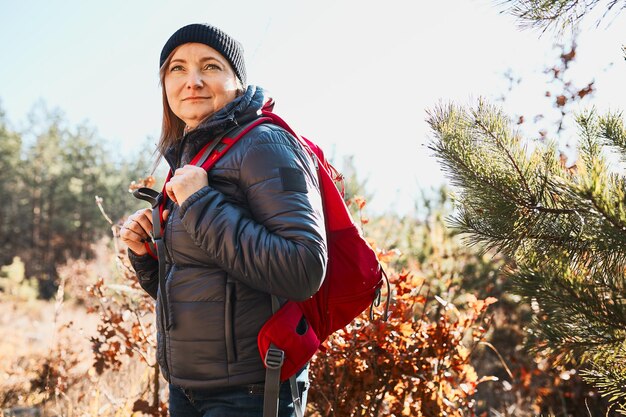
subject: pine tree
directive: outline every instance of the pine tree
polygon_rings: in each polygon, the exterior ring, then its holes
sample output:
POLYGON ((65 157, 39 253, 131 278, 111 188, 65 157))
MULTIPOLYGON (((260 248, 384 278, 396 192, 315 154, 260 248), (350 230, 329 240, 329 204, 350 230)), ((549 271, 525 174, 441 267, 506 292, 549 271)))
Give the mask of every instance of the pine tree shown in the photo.
POLYGON ((456 213, 451 218, 453 226, 468 236, 469 244, 479 244, 484 250, 497 249, 512 258, 508 272, 515 285, 515 291, 534 307, 535 319, 528 331, 529 348, 550 355, 558 360, 576 364, 583 370, 585 378, 592 383, 622 412, 626 413, 626 237, 626 177, 620 163, 611 163, 607 150, 619 155, 622 163, 626 163, 626 132, 620 113, 600 117, 593 110, 581 115, 577 119, 580 128, 579 161, 574 167, 565 167, 554 143, 528 143, 511 129, 511 121, 498 109, 481 101, 473 108, 468 109, 452 105, 440 105, 429 112, 428 121, 434 134, 431 146, 458 192, 456 213))
POLYGON ((17 238, 20 234, 18 218, 20 196, 19 193, 23 187, 20 183, 21 171, 20 166, 21 158, 21 137, 8 126, 4 111, 0 107, 0 196, 2 196, 2 204, 0 204, 0 266, 11 262, 17 246, 17 238))
POLYGON ((71 259, 84 259, 93 256, 93 244, 102 237, 110 235, 110 227, 102 215, 96 203, 96 196, 102 197, 114 221, 145 205, 127 192, 131 181, 145 177, 148 172, 150 152, 146 149, 128 160, 107 149, 93 128, 83 125, 70 128, 59 110, 48 110, 42 102, 29 115, 30 126, 22 133, 12 131, 0 108, 0 194, 2 198, 0 209, 0 266, 11 263, 18 256, 26 265, 26 276, 37 278, 42 298, 48 298, 56 293, 57 267, 71 259))
MULTIPOLYGON (((601 116, 590 110, 576 117, 579 128, 578 161, 574 166, 567 166, 555 143, 526 141, 513 129, 511 120, 499 109, 480 100, 476 106, 467 108, 451 105, 440 105, 429 111, 428 121, 435 136, 430 146, 457 190, 455 214, 451 218, 451 225, 466 235, 468 243, 478 245, 485 251, 496 249, 511 258, 507 271, 516 291, 533 307, 534 320, 527 330, 528 347, 535 352, 549 355, 557 362, 574 364, 580 369, 584 378, 595 386, 617 412, 626 415, 626 225, 626 132, 621 112, 601 116)), ((597 22, 626 8, 624 0, 509 0, 510 11, 524 25, 545 30, 553 26, 560 30, 578 25, 593 10, 604 10, 597 22)))

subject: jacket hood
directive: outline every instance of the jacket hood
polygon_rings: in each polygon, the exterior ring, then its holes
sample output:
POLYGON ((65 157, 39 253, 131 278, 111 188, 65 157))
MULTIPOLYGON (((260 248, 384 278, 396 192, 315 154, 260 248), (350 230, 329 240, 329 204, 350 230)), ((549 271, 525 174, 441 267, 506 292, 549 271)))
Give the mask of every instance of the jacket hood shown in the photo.
POLYGON ((166 151, 164 157, 173 171, 180 164, 188 163, 204 145, 226 131, 238 125, 244 125, 259 116, 264 105, 270 99, 262 88, 254 85, 249 85, 246 89, 243 95, 239 96, 224 107, 203 121, 193 130, 185 135, 166 151))

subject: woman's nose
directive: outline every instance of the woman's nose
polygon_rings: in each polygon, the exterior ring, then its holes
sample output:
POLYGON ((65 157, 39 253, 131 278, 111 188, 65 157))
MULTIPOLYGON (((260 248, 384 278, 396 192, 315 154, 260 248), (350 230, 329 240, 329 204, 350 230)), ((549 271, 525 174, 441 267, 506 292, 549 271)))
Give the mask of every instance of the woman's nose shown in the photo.
POLYGON ((187 87, 190 88, 201 88, 203 85, 203 81, 201 75, 195 72, 191 72, 189 76, 187 82, 187 87))

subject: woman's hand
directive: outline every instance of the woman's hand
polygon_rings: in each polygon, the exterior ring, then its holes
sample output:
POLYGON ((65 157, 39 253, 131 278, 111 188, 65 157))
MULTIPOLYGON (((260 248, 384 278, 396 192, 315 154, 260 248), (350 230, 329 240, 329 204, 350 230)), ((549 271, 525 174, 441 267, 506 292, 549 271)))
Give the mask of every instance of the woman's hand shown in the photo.
POLYGON ((141 256, 147 253, 144 242, 151 237, 149 234, 152 230, 152 209, 143 209, 137 211, 129 217, 123 225, 120 231, 120 236, 123 242, 137 255, 141 256))
POLYGON ((165 186, 168 197, 176 203, 180 205, 190 196, 208 184, 208 176, 206 171, 200 167, 192 165, 186 165, 176 170, 173 176, 165 186))

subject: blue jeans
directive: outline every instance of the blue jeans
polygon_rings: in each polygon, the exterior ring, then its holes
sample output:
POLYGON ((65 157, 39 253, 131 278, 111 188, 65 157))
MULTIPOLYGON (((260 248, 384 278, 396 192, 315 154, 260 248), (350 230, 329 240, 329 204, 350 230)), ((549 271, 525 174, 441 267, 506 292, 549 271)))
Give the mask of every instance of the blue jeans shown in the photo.
MULTIPOLYGON (((170 384, 169 411, 171 417, 262 417, 264 396, 263 383, 244 386, 230 387, 217 390, 207 390, 187 389, 170 384)), ((279 398, 279 417, 294 417, 295 413, 289 381, 281 383, 279 398)), ((297 374, 298 387, 301 394, 303 409, 306 408, 306 402, 308 386, 308 366, 297 374)))

